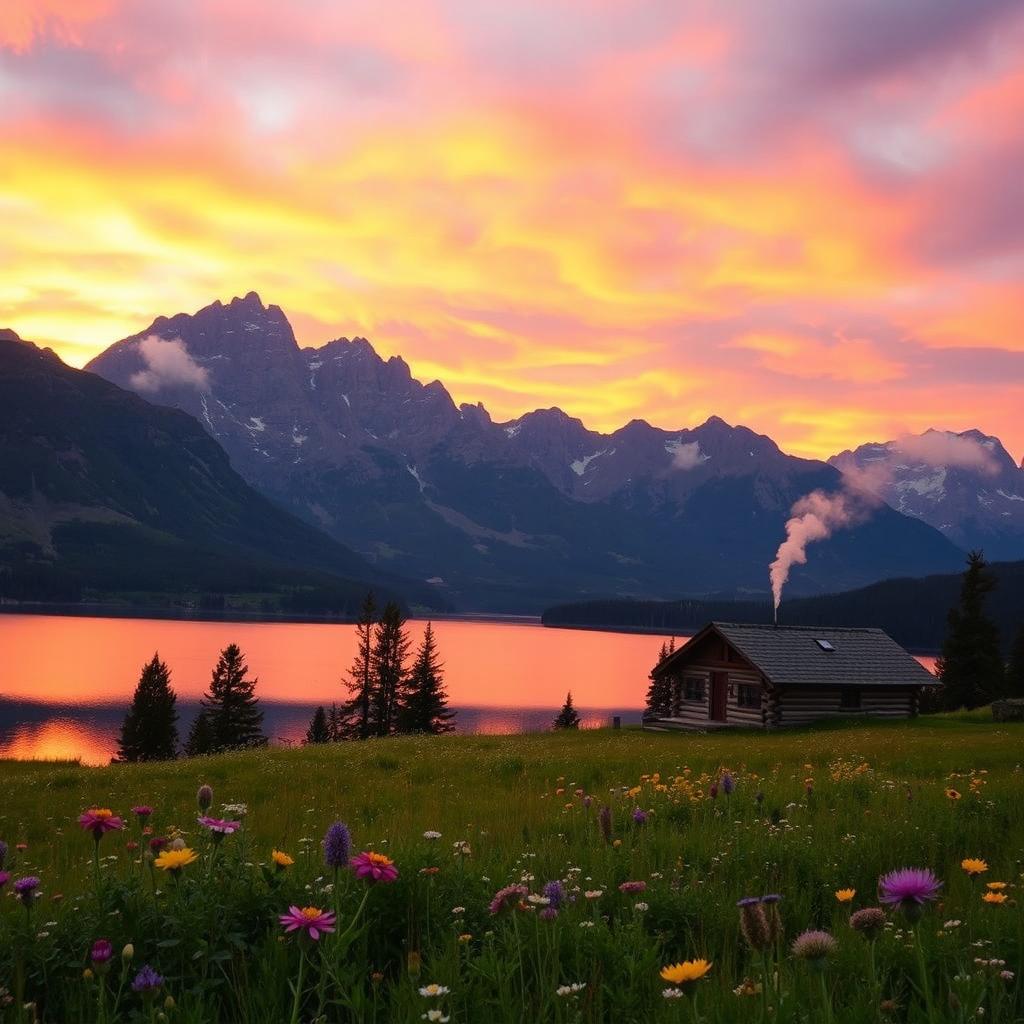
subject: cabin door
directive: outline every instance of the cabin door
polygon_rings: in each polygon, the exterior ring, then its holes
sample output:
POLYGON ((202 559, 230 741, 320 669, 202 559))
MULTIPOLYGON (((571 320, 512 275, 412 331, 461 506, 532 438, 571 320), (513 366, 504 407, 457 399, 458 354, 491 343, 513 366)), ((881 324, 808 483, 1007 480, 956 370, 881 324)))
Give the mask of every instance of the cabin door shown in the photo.
POLYGON ((711 672, 711 689, 709 711, 709 718, 714 721, 725 722, 727 717, 727 696, 728 678, 726 672, 711 672))

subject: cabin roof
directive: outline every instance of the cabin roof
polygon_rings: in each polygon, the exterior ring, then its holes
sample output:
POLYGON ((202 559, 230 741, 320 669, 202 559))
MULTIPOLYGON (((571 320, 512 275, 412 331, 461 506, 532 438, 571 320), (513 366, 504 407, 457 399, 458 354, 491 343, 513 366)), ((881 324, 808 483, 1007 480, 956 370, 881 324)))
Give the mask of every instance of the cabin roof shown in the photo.
POLYGON ((935 683, 935 677, 880 628, 817 627, 711 622, 659 666, 658 671, 684 666, 691 651, 712 632, 717 633, 776 686, 803 685, 883 686, 921 686, 935 683))

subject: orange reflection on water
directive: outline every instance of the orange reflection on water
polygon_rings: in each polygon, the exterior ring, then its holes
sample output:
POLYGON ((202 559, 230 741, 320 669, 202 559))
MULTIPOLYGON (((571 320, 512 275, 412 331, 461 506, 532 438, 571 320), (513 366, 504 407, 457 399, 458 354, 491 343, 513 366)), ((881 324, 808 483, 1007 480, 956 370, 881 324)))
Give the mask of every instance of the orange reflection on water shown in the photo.
POLYGON ((87 721, 79 721, 66 717, 57 717, 38 723, 16 725, 0 742, 0 758, 55 760, 72 760, 79 759, 88 764, 106 764, 112 756, 110 737, 87 721))

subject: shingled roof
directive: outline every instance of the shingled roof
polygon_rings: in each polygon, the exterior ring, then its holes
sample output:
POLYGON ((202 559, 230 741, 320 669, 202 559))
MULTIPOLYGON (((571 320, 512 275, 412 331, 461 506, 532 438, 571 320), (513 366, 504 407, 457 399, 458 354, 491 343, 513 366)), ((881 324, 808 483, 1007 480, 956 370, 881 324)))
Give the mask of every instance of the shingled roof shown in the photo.
POLYGON ((687 652, 713 631, 720 635, 775 685, 912 686, 935 684, 935 677, 910 654, 883 631, 875 628, 802 627, 718 622, 711 622, 658 667, 665 668, 685 664, 687 652), (819 640, 832 647, 830 651, 819 640))

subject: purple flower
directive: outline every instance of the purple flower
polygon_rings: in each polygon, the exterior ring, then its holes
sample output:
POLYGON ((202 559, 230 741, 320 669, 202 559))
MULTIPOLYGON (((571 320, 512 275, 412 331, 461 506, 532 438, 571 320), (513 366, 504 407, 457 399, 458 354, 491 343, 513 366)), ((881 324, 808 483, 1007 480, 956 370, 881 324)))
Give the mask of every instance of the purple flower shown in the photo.
POLYGON ((583 806, 587 809, 591 808, 592 802, 592 797, 589 795, 585 795, 582 799, 583 806))
POLYGON ((17 880, 13 886, 13 891, 22 901, 26 906, 30 906, 37 894, 37 890, 40 884, 40 878, 33 876, 27 876, 17 880))
POLYGON ((552 921, 558 918, 559 913, 558 909, 553 906, 546 906, 539 913, 539 918, 544 921, 552 921))
POLYGON ((735 786, 735 780, 729 772, 724 772, 721 777, 720 782, 722 792, 728 797, 734 792, 735 786))
POLYGON ((618 887, 623 894, 630 895, 635 895, 646 891, 646 882, 642 880, 636 881, 623 881, 618 887))
POLYGON ((783 896, 779 894, 768 894, 761 897, 761 902, 765 904, 777 904, 783 900, 783 896))
POLYGON ((164 983, 164 979, 150 965, 144 965, 138 972, 132 983, 132 989, 136 992, 142 994, 144 998, 149 999, 153 998, 164 983))
POLYGON ((94 943, 91 949, 90 958, 93 964, 104 964, 110 960, 113 954, 113 947, 109 940, 103 939, 98 939, 94 943))
POLYGON ((327 829, 323 842, 324 857, 326 865, 337 870, 346 867, 349 863, 351 851, 351 836, 348 826, 340 821, 336 821, 327 829))
POLYGON ((635 807, 632 813, 632 818, 635 823, 642 825, 646 823, 648 819, 648 813, 639 807, 635 807))
POLYGON ((830 933, 820 930, 807 930, 795 939, 792 945, 793 955, 799 959, 803 959, 809 962, 814 966, 822 966, 827 958, 834 955, 838 949, 838 943, 830 933))
POLYGON ((148 819, 153 813, 153 808, 148 805, 138 805, 131 808, 132 812, 136 815, 139 820, 140 824, 145 824, 148 819))
POLYGON ((893 871, 879 879, 879 901, 890 906, 898 906, 911 921, 919 919, 926 903, 936 900, 943 885, 929 868, 906 868, 893 871))
POLYGON ((546 883, 542 889, 542 893, 549 901, 548 905, 556 910, 560 909, 566 901, 566 895, 564 887, 561 881, 554 880, 546 883))
POLYGON ((849 919, 849 924, 852 929, 862 934, 868 941, 872 941, 880 934, 886 923, 885 913, 881 908, 869 907, 854 912, 849 919))
POLYGON ((492 916, 499 915, 503 910, 513 908, 528 895, 528 890, 525 885, 517 884, 504 887, 497 892, 489 904, 489 911, 492 916))

